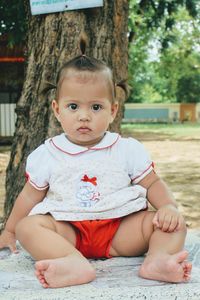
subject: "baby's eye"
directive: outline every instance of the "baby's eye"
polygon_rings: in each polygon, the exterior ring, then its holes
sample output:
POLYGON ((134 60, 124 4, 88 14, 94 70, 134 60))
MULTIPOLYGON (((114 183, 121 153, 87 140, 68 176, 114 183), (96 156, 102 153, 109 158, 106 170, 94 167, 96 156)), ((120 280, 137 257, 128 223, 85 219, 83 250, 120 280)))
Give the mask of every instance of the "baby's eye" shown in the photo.
POLYGON ((75 103, 71 103, 66 106, 71 110, 74 111, 78 109, 78 105, 75 103))
POLYGON ((102 105, 98 104, 93 104, 92 107, 93 112, 94 111, 98 111, 102 109, 102 105))

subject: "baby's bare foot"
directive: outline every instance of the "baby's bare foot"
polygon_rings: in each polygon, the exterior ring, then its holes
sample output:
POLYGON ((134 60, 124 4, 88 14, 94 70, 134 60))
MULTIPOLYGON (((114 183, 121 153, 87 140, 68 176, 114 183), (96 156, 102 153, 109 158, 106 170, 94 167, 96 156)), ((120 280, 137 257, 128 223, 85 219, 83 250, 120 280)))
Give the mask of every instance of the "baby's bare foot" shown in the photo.
POLYGON ((77 255, 71 254, 66 257, 53 259, 43 260, 36 262, 35 267, 35 274, 43 287, 46 288, 55 288, 81 284, 87 283, 91 281, 95 278, 95 272, 93 268, 89 262, 83 257, 77 255))
POLYGON ((145 259, 139 271, 139 275, 144 278, 148 279, 155 280, 178 283, 179 282, 185 282, 189 281, 191 273, 192 266, 191 263, 187 262, 186 260, 188 255, 187 251, 182 251, 172 255, 167 254, 153 255, 148 255, 145 259))

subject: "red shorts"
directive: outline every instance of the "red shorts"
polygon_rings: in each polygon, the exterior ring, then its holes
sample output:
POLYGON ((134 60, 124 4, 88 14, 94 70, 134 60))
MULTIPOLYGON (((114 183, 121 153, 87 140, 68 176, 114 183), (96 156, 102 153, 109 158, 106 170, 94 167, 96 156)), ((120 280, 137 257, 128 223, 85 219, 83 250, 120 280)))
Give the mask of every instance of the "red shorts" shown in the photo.
POLYGON ((109 254, 112 240, 116 232, 119 227, 121 220, 121 218, 115 218, 117 219, 96 220, 74 221, 69 222, 77 229, 76 234, 76 248, 87 258, 111 258, 111 255, 109 254))

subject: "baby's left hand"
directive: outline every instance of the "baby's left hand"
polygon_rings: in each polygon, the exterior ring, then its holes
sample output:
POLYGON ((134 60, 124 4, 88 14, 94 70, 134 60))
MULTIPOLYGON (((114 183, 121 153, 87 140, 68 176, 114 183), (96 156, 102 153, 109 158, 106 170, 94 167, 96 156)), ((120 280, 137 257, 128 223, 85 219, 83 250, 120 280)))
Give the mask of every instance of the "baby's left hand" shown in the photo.
POLYGON ((169 204, 160 208, 156 213, 153 219, 153 223, 156 227, 165 232, 170 232, 177 231, 184 222, 183 216, 180 213, 176 207, 170 204, 169 204))

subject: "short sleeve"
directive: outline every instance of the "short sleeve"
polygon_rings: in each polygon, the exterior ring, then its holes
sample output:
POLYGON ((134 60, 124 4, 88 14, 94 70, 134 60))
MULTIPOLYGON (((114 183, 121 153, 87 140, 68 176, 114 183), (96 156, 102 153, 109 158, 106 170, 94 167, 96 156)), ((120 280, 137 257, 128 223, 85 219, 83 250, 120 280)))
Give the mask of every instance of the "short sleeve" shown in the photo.
POLYGON ((41 145, 30 154, 27 159, 26 166, 26 177, 29 183, 38 190, 43 190, 47 188, 48 188, 50 175, 48 163, 47 164, 48 158, 48 153, 46 148, 45 145, 41 145))
POLYGON ((127 157, 129 157, 128 164, 128 172, 133 184, 136 184, 146 176, 153 170, 153 163, 148 152, 146 150, 143 144, 136 140, 132 138, 128 138, 128 145, 127 149, 129 153, 128 153, 127 157))

